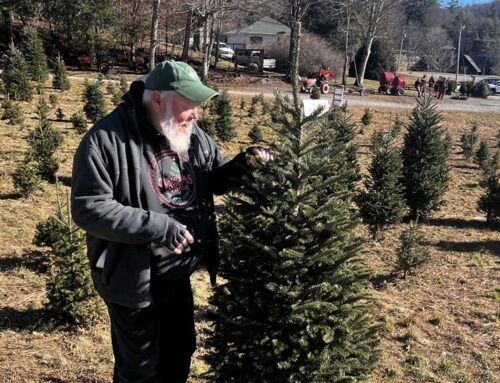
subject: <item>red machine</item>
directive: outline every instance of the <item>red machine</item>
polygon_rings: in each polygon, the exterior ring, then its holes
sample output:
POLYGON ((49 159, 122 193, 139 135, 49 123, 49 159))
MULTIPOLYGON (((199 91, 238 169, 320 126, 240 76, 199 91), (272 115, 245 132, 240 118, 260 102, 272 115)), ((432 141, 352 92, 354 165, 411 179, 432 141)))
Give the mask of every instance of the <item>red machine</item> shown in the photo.
POLYGON ((78 57, 78 66, 80 70, 89 70, 94 69, 104 74, 108 73, 113 64, 111 59, 105 56, 86 55, 82 55, 78 57))
POLYGON ((334 80, 333 71, 326 68, 320 68, 319 72, 309 75, 305 78, 301 78, 301 92, 311 92, 314 86, 318 87, 322 94, 327 94, 329 91, 329 86, 328 81, 334 80))
POLYGON ((404 95, 404 88, 406 85, 406 76, 402 75, 397 75, 390 71, 386 71, 381 73, 379 77, 379 81, 380 85, 378 89, 379 93, 384 93, 401 96, 404 95))

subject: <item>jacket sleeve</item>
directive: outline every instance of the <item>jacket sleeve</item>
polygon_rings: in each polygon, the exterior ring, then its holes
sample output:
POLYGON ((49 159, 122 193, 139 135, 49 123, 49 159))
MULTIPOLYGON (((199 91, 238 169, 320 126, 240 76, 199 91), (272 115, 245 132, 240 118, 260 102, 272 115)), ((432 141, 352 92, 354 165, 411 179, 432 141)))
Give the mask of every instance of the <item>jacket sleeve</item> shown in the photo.
POLYGON ((249 172, 249 168, 246 162, 246 156, 245 152, 240 153, 230 160, 222 156, 216 144, 212 142, 213 146, 213 152, 214 158, 212 163, 212 167, 210 175, 210 179, 211 189, 214 194, 219 195, 226 193, 230 188, 240 186, 242 185, 242 177, 249 172))
POLYGON ((88 233, 95 237, 111 241, 130 244, 142 244, 161 239, 165 233, 169 219, 168 215, 124 205, 114 198, 112 179, 99 151, 85 139, 76 152, 73 166, 71 199, 72 203, 71 209, 74 222, 88 233))

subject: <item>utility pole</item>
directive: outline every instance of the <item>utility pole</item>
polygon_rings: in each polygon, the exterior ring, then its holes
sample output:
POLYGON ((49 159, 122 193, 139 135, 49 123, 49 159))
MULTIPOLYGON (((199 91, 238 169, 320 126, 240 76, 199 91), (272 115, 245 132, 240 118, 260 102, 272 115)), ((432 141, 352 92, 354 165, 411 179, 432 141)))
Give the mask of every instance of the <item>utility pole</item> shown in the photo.
POLYGON ((462 32, 465 27, 464 25, 460 25, 459 30, 458 51, 457 49, 457 61, 456 76, 455 83, 458 84, 459 67, 460 61, 460 56, 461 40, 461 36, 462 32))
POLYGON ((400 48, 397 60, 396 71, 396 72, 399 71, 399 67, 400 59, 402 53, 402 49, 404 40, 406 37, 406 31, 404 27, 403 34, 401 41, 400 48))

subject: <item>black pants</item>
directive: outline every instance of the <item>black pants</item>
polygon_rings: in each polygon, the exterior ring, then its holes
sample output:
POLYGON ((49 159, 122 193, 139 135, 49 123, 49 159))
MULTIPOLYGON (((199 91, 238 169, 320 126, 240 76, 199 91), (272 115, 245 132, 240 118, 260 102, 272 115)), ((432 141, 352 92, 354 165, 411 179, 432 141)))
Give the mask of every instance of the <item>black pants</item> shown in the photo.
POLYGON ((160 277, 155 279, 152 285, 152 292, 153 304, 146 308, 138 309, 130 308, 114 304, 108 304, 108 309, 111 321, 111 330, 113 351, 115 358, 114 378, 112 383, 185 383, 188 377, 191 358, 196 346, 193 312, 193 298, 189 278, 173 282, 162 281, 160 277))

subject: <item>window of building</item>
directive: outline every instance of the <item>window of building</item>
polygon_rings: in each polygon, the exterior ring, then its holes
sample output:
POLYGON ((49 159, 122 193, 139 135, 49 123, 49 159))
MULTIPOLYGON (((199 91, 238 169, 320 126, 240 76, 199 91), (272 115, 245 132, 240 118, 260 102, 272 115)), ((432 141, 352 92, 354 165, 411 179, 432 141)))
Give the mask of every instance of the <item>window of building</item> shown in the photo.
POLYGON ((250 39, 250 43, 253 44, 262 44, 263 40, 264 39, 260 36, 251 36, 250 39))

